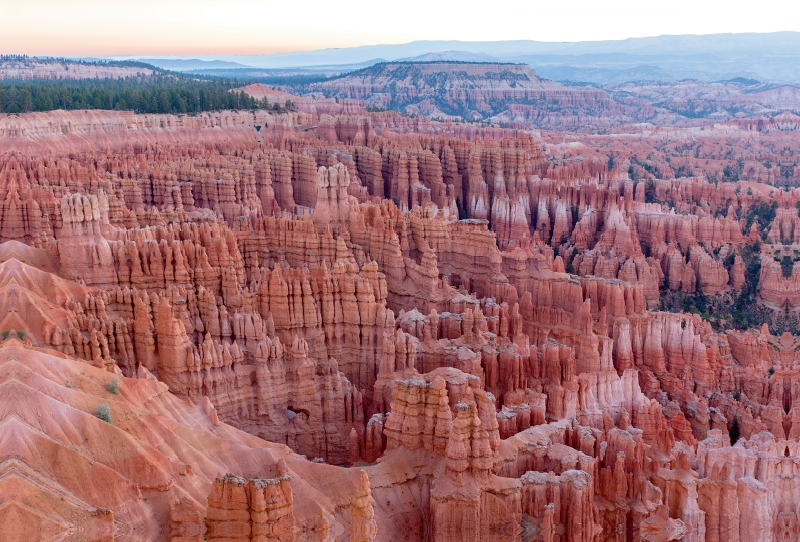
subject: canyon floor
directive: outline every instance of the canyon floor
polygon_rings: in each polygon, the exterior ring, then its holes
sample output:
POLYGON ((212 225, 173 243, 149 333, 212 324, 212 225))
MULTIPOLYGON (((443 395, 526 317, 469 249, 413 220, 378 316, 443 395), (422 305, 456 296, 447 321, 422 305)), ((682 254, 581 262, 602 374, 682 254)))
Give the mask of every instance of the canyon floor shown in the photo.
MULTIPOLYGON (((593 130, 558 131, 583 119, 560 112, 550 128, 513 125, 539 113, 530 105, 504 127, 369 109, 358 98, 299 96, 253 84, 243 91, 286 106, 285 111, 227 111, 178 116, 90 110, 0 116, 0 532, 6 541, 460 541, 787 541, 800 539, 800 194, 796 162, 798 116, 749 108, 741 115, 695 122, 595 122, 593 130)), ((519 89, 615 116, 636 108, 607 100, 604 91, 563 91, 521 70, 532 86, 519 89)), ((676 104, 698 89, 677 85, 676 104)), ((340 92, 377 92, 338 83, 340 92)), ((476 102, 491 105, 491 89, 476 102)), ((641 87, 639 94, 667 92, 641 87)))

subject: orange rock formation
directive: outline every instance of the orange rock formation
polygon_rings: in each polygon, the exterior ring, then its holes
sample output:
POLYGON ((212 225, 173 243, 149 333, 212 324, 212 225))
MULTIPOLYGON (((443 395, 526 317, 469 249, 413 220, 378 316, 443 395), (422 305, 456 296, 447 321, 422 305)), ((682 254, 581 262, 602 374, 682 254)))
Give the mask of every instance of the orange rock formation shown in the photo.
POLYGON ((635 182, 597 163, 578 166, 549 162, 538 141, 528 134, 373 113, 334 111, 312 102, 282 115, 225 112, 189 118, 89 112, 24 115, 0 120, 0 387, 0 529, 11 541, 71 537, 77 540, 427 540, 668 541, 797 539, 800 525, 795 509, 794 464, 800 456, 800 376, 793 335, 772 336, 768 327, 737 332, 726 315, 657 311, 665 300, 743 296, 787 319, 800 308, 800 267, 784 270, 782 257, 792 254, 799 191, 750 193, 692 178, 635 182), (772 224, 760 223, 764 202, 778 207, 772 224))

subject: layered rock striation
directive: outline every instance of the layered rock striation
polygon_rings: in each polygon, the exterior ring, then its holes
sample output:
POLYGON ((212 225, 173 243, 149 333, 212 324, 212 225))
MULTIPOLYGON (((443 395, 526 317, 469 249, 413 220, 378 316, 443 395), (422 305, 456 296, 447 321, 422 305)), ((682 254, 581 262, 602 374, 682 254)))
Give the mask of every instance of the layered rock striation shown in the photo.
POLYGON ((598 164, 576 167, 553 163, 531 135, 443 123, 387 128, 388 114, 320 111, 310 108, 280 115, 224 112, 190 119, 91 112, 7 118, 0 164, 0 359, 0 455, 0 529, 22 540, 61 532, 91 540, 476 540, 789 540, 797 534, 792 476, 800 433, 797 340, 764 327, 737 331, 725 315, 655 310, 669 299, 740 299, 789 318, 800 305, 794 289, 796 266, 784 269, 792 244, 771 245, 761 238, 793 239, 795 191, 774 196, 777 226, 747 220, 751 209, 765 209, 756 197, 695 179, 635 183, 598 164), (55 133, 65 118, 73 130, 55 133))

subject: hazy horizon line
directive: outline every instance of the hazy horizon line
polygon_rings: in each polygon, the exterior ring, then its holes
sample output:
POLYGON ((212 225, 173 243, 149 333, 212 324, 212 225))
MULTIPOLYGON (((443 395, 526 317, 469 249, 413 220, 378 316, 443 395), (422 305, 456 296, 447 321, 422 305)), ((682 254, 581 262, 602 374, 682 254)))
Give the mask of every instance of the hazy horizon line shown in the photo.
POLYGON ((765 32, 751 31, 744 32, 678 33, 666 33, 650 35, 631 36, 613 39, 561 40, 513 39, 502 40, 480 39, 469 40, 457 39, 421 39, 393 42, 375 42, 349 46, 300 48, 276 50, 258 52, 254 50, 205 52, 200 48, 192 52, 180 53, 173 51, 155 52, 102 53, 98 52, 73 54, 65 53, 41 53, 27 54, 23 52, 5 53, 0 54, 10 56, 27 56, 35 58, 66 59, 91 59, 112 60, 159 59, 192 60, 191 56, 204 58, 239 56, 243 57, 289 55, 297 53, 305 53, 354 50, 365 48, 389 47, 428 43, 435 44, 451 43, 456 44, 490 44, 509 43, 564 44, 621 43, 634 40, 640 40, 694 36, 698 37, 791 34, 800 34, 798 30, 781 30, 765 32))

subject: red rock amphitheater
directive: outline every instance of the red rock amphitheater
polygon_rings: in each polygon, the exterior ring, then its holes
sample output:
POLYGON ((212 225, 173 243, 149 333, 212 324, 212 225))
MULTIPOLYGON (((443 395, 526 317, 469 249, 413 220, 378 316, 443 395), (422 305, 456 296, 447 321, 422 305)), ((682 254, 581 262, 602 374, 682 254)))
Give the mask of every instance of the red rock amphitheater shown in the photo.
POLYGON ((236 541, 367 540, 456 541, 787 541, 800 539, 800 340, 788 333, 773 337, 767 327, 739 331, 725 316, 656 310, 669 296, 723 296, 749 292, 762 309, 790 319, 800 310, 800 267, 774 261, 800 247, 799 192, 751 182, 711 183, 696 177, 637 182, 603 160, 550 160, 547 143, 524 132, 366 112, 354 103, 309 100, 285 115, 226 112, 180 117, 104 112, 59 112, 0 118, 0 527, 3 540, 236 541), (754 206, 774 203, 775 219, 769 224, 745 219, 754 206))

